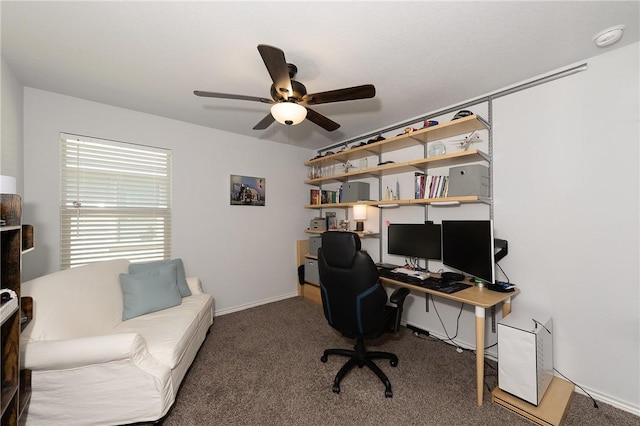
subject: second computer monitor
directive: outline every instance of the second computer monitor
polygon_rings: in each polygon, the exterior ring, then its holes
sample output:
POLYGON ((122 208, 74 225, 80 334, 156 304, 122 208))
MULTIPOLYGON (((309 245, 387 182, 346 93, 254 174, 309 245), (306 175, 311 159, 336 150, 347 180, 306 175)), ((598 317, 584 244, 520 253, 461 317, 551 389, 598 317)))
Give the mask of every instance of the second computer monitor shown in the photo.
POLYGON ((446 266, 489 283, 493 283, 495 279, 494 274, 494 251, 493 224, 491 220, 442 220, 443 246, 443 264, 446 266))
POLYGON ((425 259, 440 260, 442 255, 441 252, 441 224, 423 223, 421 224, 390 224, 388 227, 388 253, 391 254, 425 259))

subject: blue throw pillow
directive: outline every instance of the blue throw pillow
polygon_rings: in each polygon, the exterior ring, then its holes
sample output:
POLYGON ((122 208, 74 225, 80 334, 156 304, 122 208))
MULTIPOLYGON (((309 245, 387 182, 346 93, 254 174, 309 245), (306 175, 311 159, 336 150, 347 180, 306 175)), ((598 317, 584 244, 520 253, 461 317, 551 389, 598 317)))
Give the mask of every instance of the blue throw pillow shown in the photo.
POLYGON ((120 274, 120 281, 123 292, 123 300, 124 304, 123 315, 123 320, 133 318, 144 314, 161 310, 181 304, 181 297, 176 282, 176 267, 173 263, 133 274, 120 274))
POLYGON ((131 263, 129 266, 129 273, 132 274, 156 268, 160 266, 164 266, 172 264, 176 266, 177 282, 178 289, 182 297, 191 296, 192 294, 188 286, 186 279, 186 275, 184 265, 182 259, 177 259, 164 261, 157 261, 141 263, 131 263))

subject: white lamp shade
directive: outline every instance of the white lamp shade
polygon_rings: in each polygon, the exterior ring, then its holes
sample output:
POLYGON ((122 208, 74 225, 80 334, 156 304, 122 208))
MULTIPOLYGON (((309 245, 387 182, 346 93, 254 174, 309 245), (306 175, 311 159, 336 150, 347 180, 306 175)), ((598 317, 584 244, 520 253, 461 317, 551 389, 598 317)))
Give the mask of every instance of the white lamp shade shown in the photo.
POLYGON ((358 221, 362 221, 367 219, 367 206, 365 205, 354 205, 353 210, 354 220, 358 221))
POLYGON ((274 104, 271 108, 271 113, 277 122, 287 125, 297 125, 305 119, 307 114, 307 109, 301 105, 291 102, 282 102, 274 104))
POLYGON ((15 194, 16 192, 16 178, 11 176, 4 175, 0 175, 0 193, 5 194, 15 194))

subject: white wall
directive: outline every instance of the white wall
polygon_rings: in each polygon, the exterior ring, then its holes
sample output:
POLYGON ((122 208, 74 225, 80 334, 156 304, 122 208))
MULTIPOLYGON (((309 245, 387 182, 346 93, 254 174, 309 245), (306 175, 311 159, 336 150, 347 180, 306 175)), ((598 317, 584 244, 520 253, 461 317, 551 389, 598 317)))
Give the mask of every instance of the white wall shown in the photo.
MULTIPOLYGON (((639 157, 640 127, 639 48, 637 44, 589 59, 587 71, 493 100, 494 222, 496 237, 509 240, 509 254, 500 263, 509 277, 522 291, 513 299, 513 309, 536 315, 548 314, 553 318, 555 367, 598 399, 640 415, 640 227, 640 196, 639 157)), ((408 299, 405 320, 442 338, 446 337, 440 317, 450 337, 455 334, 460 304, 435 298, 437 309, 425 310, 425 297, 412 294, 408 299)), ((467 205, 453 208, 429 208, 431 220, 483 218, 483 207, 467 205)), ((465 347, 474 347, 474 309, 465 305, 460 318, 456 342, 465 347)), ((416 208, 384 211, 384 219, 399 222, 421 222, 425 213, 416 208)), ((490 317, 487 313, 486 346, 495 343, 498 335, 491 332, 490 317)), ((481 105, 470 109, 484 117, 481 105)), ((429 263, 430 271, 442 266, 437 262, 429 263)), ((496 357, 498 351, 493 347, 486 352, 496 357)), ((384 261, 402 262, 387 256, 384 261)), ((505 277, 497 270, 499 280, 505 277)), ((502 319, 498 309, 496 320, 502 319)), ((452 346, 451 356, 457 356, 452 346)))
POLYGON ((186 123, 25 87, 24 98, 24 221, 35 225, 37 249, 25 256, 24 279, 30 279, 59 269, 59 133, 64 132, 168 148, 173 151, 173 226, 172 255, 183 259, 189 275, 200 277, 206 290, 214 296, 217 314, 296 294, 295 241, 304 237, 303 229, 308 225, 308 214, 303 207, 308 197, 301 187, 306 174, 303 162, 312 156, 309 150, 240 136, 186 123), (266 178, 266 207, 229 206, 230 173, 266 178))
POLYGON ((15 75, 6 63, 2 58, 0 71, 1 77, 1 124, 0 163, 0 174, 12 176, 16 178, 17 194, 23 194, 23 147, 22 143, 23 121, 23 90, 22 85, 17 79, 15 75))
POLYGON ((495 221, 502 235, 509 240, 509 255, 500 263, 523 292, 514 299, 514 309, 535 313, 546 312, 552 316, 554 329, 554 362, 558 370, 591 391, 599 398, 640 414, 640 384, 639 199, 639 43, 589 59, 587 71, 496 100, 494 104, 494 161, 495 221))

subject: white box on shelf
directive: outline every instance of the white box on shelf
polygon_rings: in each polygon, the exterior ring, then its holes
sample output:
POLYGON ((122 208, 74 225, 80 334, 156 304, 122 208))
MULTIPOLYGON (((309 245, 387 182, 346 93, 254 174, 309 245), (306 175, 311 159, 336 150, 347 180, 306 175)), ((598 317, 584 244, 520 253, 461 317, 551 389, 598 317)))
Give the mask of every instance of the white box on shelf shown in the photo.
POLYGON ((516 311, 499 321, 498 326, 498 387, 503 390, 537 407, 553 378, 552 318, 546 316, 516 311))

